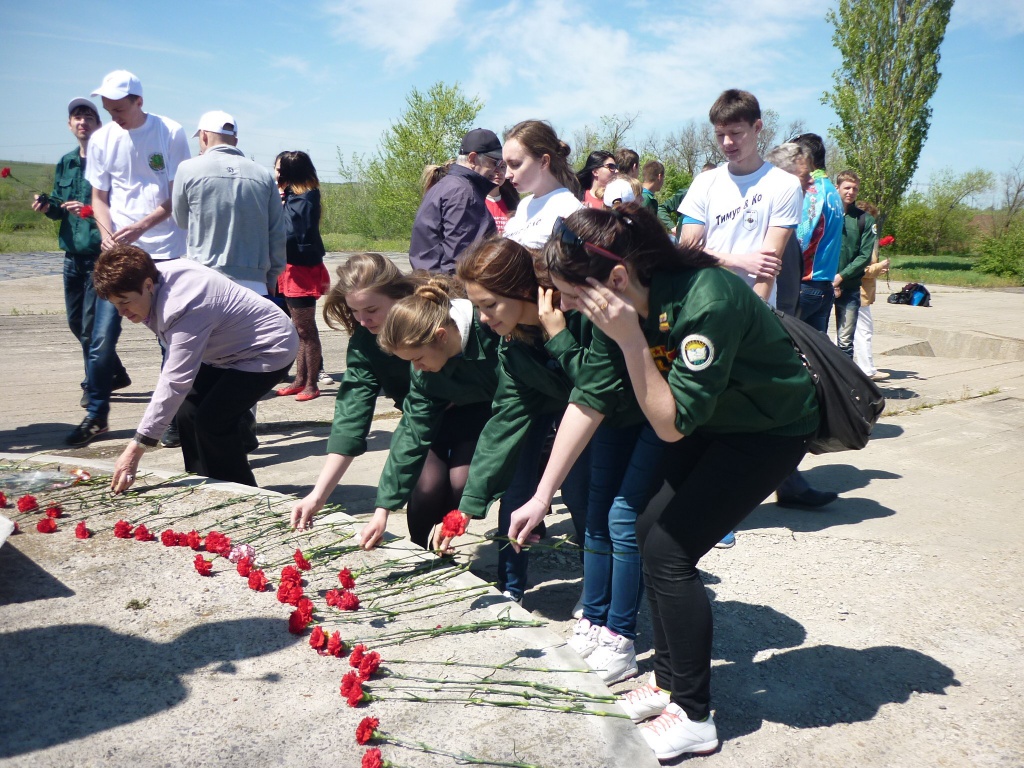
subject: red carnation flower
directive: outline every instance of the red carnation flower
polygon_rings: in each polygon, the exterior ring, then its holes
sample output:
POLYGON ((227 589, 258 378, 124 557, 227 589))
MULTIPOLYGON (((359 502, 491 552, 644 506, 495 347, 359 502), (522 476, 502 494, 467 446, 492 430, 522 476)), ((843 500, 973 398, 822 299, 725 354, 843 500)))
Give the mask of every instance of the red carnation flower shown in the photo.
POLYGON ((380 664, 381 658, 379 653, 374 651, 364 655, 359 665, 359 676, 365 680, 369 680, 378 669, 380 664))
POLYGON ((327 591, 325 598, 328 606, 339 607, 342 592, 336 589, 332 589, 327 591))
POLYGON ((61 517, 63 513, 62 508, 58 505, 49 506, 45 511, 46 516, 52 518, 56 519, 61 517))
POLYGON ((344 697, 348 697, 353 688, 359 681, 359 675, 355 672, 348 672, 343 677, 340 684, 340 694, 344 697))
POLYGON ((299 610, 295 610, 290 614, 288 624, 289 633, 297 634, 301 634, 308 625, 309 621, 299 610))
POLYGON ((893 235, 889 235, 884 237, 879 240, 879 247, 885 247, 891 245, 896 241, 893 235))
POLYGON ((88 539, 92 535, 90 530, 87 528, 85 520, 78 523, 75 529, 75 534, 76 538, 81 539, 88 539))
POLYGON ((301 585, 302 577, 298 569, 293 566, 285 566, 282 570, 280 579, 282 583, 286 582, 290 582, 296 585, 301 585))
POLYGON ((343 568, 338 574, 338 579, 342 587, 347 590, 355 589, 355 580, 349 568, 343 568))
POLYGON ((8 505, 8 501, 6 495, 2 492, 0 492, 0 508, 6 508, 8 505))
POLYGON ((210 531, 206 536, 204 544, 207 551, 208 552, 227 557, 231 550, 230 538, 216 531, 210 531))
POLYGON ((38 507, 37 501, 35 497, 30 495, 24 495, 17 500, 17 510, 22 513, 32 511, 38 507))
POLYGON ((177 545, 177 534, 172 530, 168 529, 163 531, 160 537, 161 543, 166 547, 173 547, 177 545))
POLYGON ((115 524, 113 531, 115 537, 125 539, 131 538, 133 534, 133 528, 126 520, 118 520, 115 524))
POLYGON ((297 606, 300 599, 302 599, 304 594, 301 586, 297 586, 287 582, 282 582, 279 586, 277 593, 277 598, 280 603, 297 606))
POLYGON ((328 641, 327 637, 320 626, 318 624, 313 630, 308 644, 314 649, 320 652, 326 647, 328 641))
POLYGON ((358 669, 359 666, 367 650, 365 645, 360 643, 353 647, 349 661, 351 667, 358 669))
POLYGON ((201 554, 197 554, 194 560, 194 566, 198 573, 203 576, 209 576, 212 572, 212 562, 205 559, 201 554))
POLYGON ((259 569, 256 569, 251 571, 248 577, 248 584, 249 588, 255 591, 260 592, 264 591, 268 583, 268 581, 263 571, 259 569))
POLYGON ((240 576, 248 578, 252 570, 252 560, 247 557, 243 557, 237 562, 236 567, 237 572, 240 576))
POLYGON ((141 524, 134 530, 134 538, 138 541, 146 542, 153 541, 157 538, 148 530, 145 525, 141 524))
POLYGON ((78 214, 82 219, 91 218, 94 216, 94 208, 90 205, 83 205, 79 210, 78 214))
POLYGON ((383 760, 381 750, 378 748, 371 748, 362 756, 361 768, 385 768, 385 764, 383 760))
POLYGON ((18 522, 17 521, 13 521, 13 527, 14 525, 12 536, 13 534, 14 533, 20 533, 20 526, 18 522))
POLYGON ((343 641, 340 636, 340 631, 334 631, 331 635, 327 644, 326 652, 329 655, 339 658, 343 657, 345 652, 345 646, 343 641))
POLYGON ((298 568, 303 571, 307 571, 311 569, 311 564, 303 555, 300 549, 296 549, 295 553, 293 554, 293 558, 298 568))
MULTIPOLYGON (((202 545, 202 540, 197 531, 193 530, 185 534, 181 534, 184 538, 184 546, 187 546, 196 552, 202 545)), ((181 544, 181 539, 179 539, 179 547, 181 544)))
POLYGON ((47 517, 39 521, 36 526, 37 530, 41 533, 51 533, 57 531, 57 525, 54 519, 47 517))
POLYGON ((458 510, 452 510, 443 517, 441 534, 442 538, 452 538, 463 535, 466 532, 468 524, 468 517, 458 510))
POLYGON ((372 717, 365 717, 358 725, 356 731, 356 740, 359 745, 364 745, 377 736, 377 729, 379 725, 379 719, 372 717))
POLYGON ((371 700, 370 694, 365 693, 362 687, 363 681, 356 676, 355 679, 348 688, 348 692, 343 694, 345 697, 349 706, 354 708, 365 701, 371 700))
POLYGON ((355 593, 347 591, 344 591, 341 596, 338 606, 341 610, 348 611, 354 611, 359 609, 360 605, 359 599, 355 593))
POLYGON ((297 611, 305 618, 308 624, 312 619, 314 607, 313 603, 309 598, 303 597, 297 601, 296 606, 297 611))
POLYGON ((11 169, 8 167, 3 167, 0 171, 0 178, 8 178, 11 174, 11 169))

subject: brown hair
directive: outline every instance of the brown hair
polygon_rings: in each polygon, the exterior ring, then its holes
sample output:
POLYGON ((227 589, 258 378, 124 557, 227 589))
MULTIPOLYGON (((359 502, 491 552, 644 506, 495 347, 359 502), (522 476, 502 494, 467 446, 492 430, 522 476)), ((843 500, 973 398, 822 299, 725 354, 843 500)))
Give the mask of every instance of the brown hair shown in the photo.
POLYGON ((852 170, 848 169, 839 173, 836 178, 835 185, 837 187, 845 181, 853 181, 859 186, 861 182, 860 178, 857 173, 852 170))
POLYGON ((660 161, 652 160, 643 165, 642 174, 643 182, 648 183, 655 182, 660 176, 664 177, 665 167, 660 161))
POLYGON ((320 188, 319 180, 314 166, 307 153, 300 151, 283 151, 276 156, 275 163, 279 172, 279 186, 289 188, 293 194, 301 194, 320 188))
POLYGON ((639 167, 640 155, 635 151, 628 148, 617 148, 614 153, 615 160, 620 172, 624 175, 628 175, 631 169, 635 166, 639 167))
POLYGON ((123 295, 130 292, 141 292, 146 278, 151 278, 155 284, 160 280, 161 275, 150 255, 138 247, 130 245, 117 245, 101 254, 94 266, 92 280, 95 292, 101 298, 106 300, 115 295, 123 295))
POLYGON ((450 160, 445 163, 439 165, 429 164, 424 167, 419 180, 419 185, 421 192, 421 196, 425 196, 427 192, 443 178, 448 174, 454 160, 450 160))
POLYGON ((545 121, 533 120, 526 120, 515 125, 504 134, 504 141, 517 140, 530 155, 538 160, 547 154, 550 159, 550 172, 562 186, 568 189, 576 195, 580 195, 580 187, 575 174, 567 162, 571 150, 569 145, 559 139, 553 127, 545 121))
POLYGON ((653 273, 657 271, 677 271, 684 268, 703 268, 717 265, 717 259, 699 249, 693 248, 678 249, 672 242, 658 219, 639 202, 635 201, 614 209, 582 209, 570 215, 564 223, 570 232, 548 240, 542 252, 550 274, 573 285, 585 285, 588 276, 604 282, 616 264, 623 263, 641 285, 650 286, 653 273), (595 245, 620 257, 621 261, 571 242, 573 233, 586 244, 595 245))
POLYGON ((758 101, 754 95, 747 91, 736 89, 728 89, 722 93, 714 103, 709 111, 709 118, 712 125, 718 126, 743 121, 752 125, 761 118, 761 112, 758 101))
POLYGON ((397 349, 404 347, 414 348, 428 346, 435 341, 437 329, 444 327, 454 328, 455 324, 450 315, 452 298, 461 297, 461 287, 448 275, 432 274, 425 282, 417 286, 412 294, 401 299, 391 308, 377 338, 379 347, 393 355, 397 349))
MULTIPOLYGON (((478 242, 465 251, 458 260, 456 275, 464 283, 474 282, 493 294, 532 304, 537 302, 538 288, 542 285, 547 288, 552 287, 545 267, 537 254, 512 240, 496 236, 478 242)), ((537 337, 539 330, 518 325, 512 332, 512 337, 522 340, 531 340, 537 337)))
POLYGON ((403 275, 391 260, 379 253, 361 253, 350 256, 336 271, 337 279, 326 296, 323 311, 323 318, 330 328, 337 329, 341 326, 351 335, 359 325, 346 301, 348 295, 357 291, 368 290, 395 300, 411 295, 423 279, 415 276, 403 275))

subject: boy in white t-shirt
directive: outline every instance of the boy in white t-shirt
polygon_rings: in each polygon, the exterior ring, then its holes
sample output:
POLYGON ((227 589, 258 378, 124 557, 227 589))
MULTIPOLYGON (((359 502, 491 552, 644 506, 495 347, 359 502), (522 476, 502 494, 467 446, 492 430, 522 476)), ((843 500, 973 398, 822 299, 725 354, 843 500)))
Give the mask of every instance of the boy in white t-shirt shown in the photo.
POLYGON ((774 280, 781 266, 781 256, 801 217, 802 192, 798 179, 764 161, 758 153, 757 139, 763 127, 758 100, 749 92, 731 89, 722 93, 709 112, 719 147, 728 161, 726 165, 704 172, 695 178, 678 210, 682 218, 681 242, 699 245, 720 260, 723 265, 747 280, 757 294, 774 305, 774 280))
POLYGON ((91 95, 101 97, 104 109, 111 115, 112 121, 95 132, 90 139, 87 178, 93 187, 92 202, 96 219, 104 231, 102 248, 106 250, 116 244, 135 244, 150 254, 154 260, 178 258, 186 253, 186 235, 171 218, 171 192, 178 165, 190 157, 187 139, 181 125, 166 118, 143 111, 142 87, 138 78, 123 69, 107 74, 100 87, 91 95))

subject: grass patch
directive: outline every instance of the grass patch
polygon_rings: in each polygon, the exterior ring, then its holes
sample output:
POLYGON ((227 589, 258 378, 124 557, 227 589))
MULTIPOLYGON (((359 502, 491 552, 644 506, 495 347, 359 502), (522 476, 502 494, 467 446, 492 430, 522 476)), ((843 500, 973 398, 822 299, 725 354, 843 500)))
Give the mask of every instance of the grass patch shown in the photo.
POLYGON ((883 412, 882 417, 889 417, 898 416, 904 414, 913 414, 934 408, 939 406, 963 402, 968 400, 980 398, 1000 393, 1002 389, 997 386, 975 394, 970 391, 970 388, 965 386, 960 397, 944 398, 936 401, 917 404, 900 410, 887 410, 883 412))
POLYGON ((410 243, 408 239, 371 239, 357 234, 337 233, 322 233, 322 238, 327 252, 408 252, 410 243))
POLYGON ((884 277, 878 279, 877 292, 898 291, 906 283, 915 282, 963 287, 990 288, 1012 287, 1020 284, 1013 279, 972 271, 979 258, 971 255, 890 255, 892 262, 889 279, 888 288, 884 277))

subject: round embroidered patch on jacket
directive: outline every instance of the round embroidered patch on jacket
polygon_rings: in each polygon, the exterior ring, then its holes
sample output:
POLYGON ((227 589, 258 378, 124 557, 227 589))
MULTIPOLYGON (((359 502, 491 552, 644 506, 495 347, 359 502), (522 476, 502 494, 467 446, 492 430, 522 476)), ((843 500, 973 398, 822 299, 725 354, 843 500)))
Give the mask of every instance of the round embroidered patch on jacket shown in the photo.
POLYGON ((712 343, 707 337, 697 334, 693 334, 684 338, 680 346, 680 353, 686 367, 693 371, 699 371, 707 368, 714 360, 714 348, 712 343))

